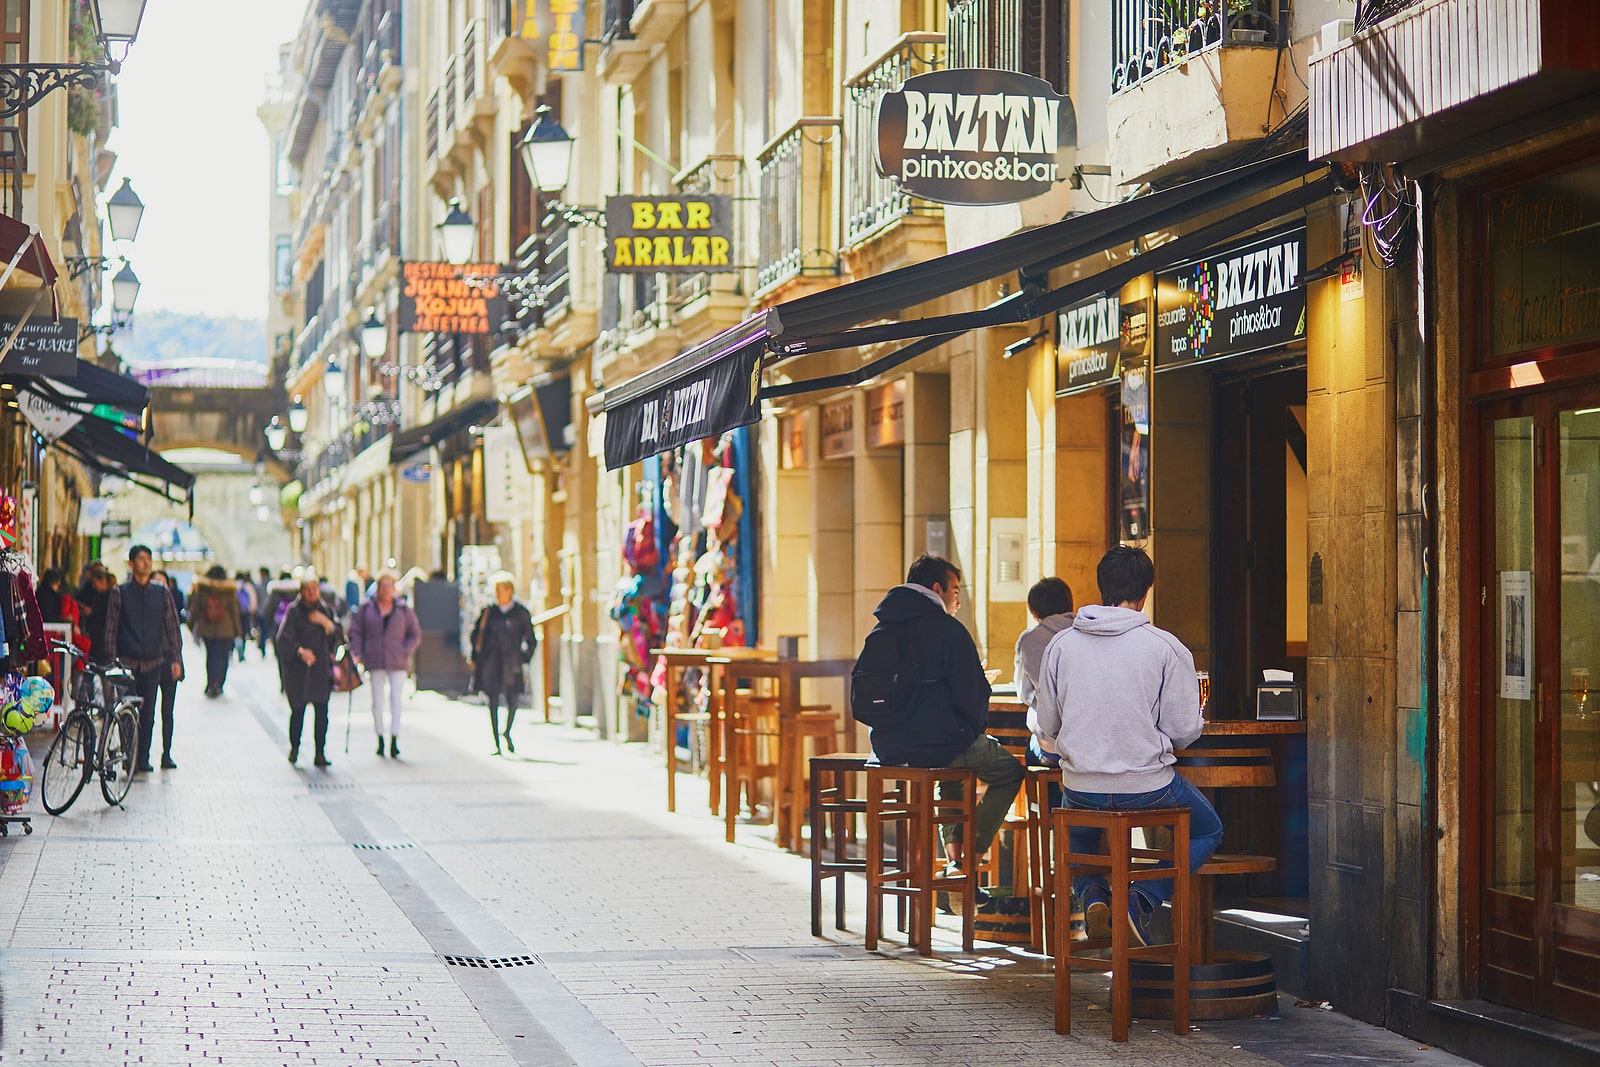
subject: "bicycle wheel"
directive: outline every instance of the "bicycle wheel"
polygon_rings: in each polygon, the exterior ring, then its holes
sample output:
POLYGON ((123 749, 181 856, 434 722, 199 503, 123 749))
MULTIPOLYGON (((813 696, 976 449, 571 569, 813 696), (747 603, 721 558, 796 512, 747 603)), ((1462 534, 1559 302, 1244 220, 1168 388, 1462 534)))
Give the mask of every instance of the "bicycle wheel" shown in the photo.
POLYGON ((100 761, 102 794, 109 805, 120 806, 130 789, 136 762, 139 728, 135 703, 126 701, 114 708, 103 744, 100 761))
POLYGON ((87 715, 75 711, 68 716, 50 746, 40 771, 42 802, 46 811, 53 815, 60 815, 74 803, 88 778, 90 771, 90 756, 94 743, 93 724, 87 715))

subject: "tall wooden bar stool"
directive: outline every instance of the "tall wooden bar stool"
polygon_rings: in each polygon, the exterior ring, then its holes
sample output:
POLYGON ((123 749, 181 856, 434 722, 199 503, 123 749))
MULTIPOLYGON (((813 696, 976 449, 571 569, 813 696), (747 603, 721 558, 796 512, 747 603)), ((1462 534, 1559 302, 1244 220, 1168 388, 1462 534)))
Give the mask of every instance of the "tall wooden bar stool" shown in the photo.
POLYGON ((867 911, 865 947, 874 951, 882 934, 882 905, 886 895, 906 900, 909 911, 908 945, 924 956, 932 954, 932 929, 938 891, 961 894, 963 950, 973 951, 977 862, 965 862, 959 876, 944 877, 945 856, 938 832, 941 826, 960 824, 965 840, 970 844, 975 826, 976 774, 971 768, 867 767, 866 819, 867 823, 867 911), (963 786, 960 799, 938 800, 937 784, 959 781, 963 786), (884 854, 886 830, 892 827, 903 843, 890 861, 884 854))
POLYGON ((1061 772, 1058 766, 1027 766, 1025 770, 1021 799, 1028 811, 1029 910, 1031 927, 1030 950, 1050 954, 1053 950, 1054 907, 1051 806, 1049 802, 1050 787, 1061 783, 1061 772))
POLYGON ((1053 932, 1055 971, 1055 1030, 1061 1035, 1071 1032, 1071 970, 1078 967, 1105 972, 1108 960, 1089 951, 1110 948, 1112 1039, 1127 1041, 1132 1011, 1131 977, 1133 961, 1151 958, 1165 959, 1171 962, 1174 1033, 1189 1034, 1189 971, 1191 954, 1189 832, 1188 809, 1158 809, 1103 811, 1059 807, 1054 813, 1055 928, 1053 932), (1172 914, 1173 939, 1172 943, 1134 947, 1127 915, 1131 881, 1173 879, 1172 914), (1111 937, 1069 942, 1068 909, 1060 904, 1070 899, 1073 874, 1105 873, 1111 893, 1111 937), (1100 829, 1110 855, 1074 853, 1070 847, 1070 829, 1081 826, 1100 829), (1171 848, 1132 847, 1132 830, 1161 827, 1171 831, 1171 848), (1156 867, 1161 860, 1171 866, 1156 867))
POLYGON ((737 820, 746 801, 753 819, 771 788, 772 806, 768 812, 775 810, 778 777, 779 715, 779 699, 742 688, 727 692, 725 701, 726 741, 724 816, 727 842, 734 842, 737 820))
MULTIPOLYGON (((835 753, 813 757, 809 764, 809 793, 811 888, 811 920, 813 936, 822 937, 822 887, 825 880, 833 878, 835 893, 835 929, 845 930, 846 872, 866 873, 866 857, 852 858, 847 850, 857 816, 864 815, 867 807, 864 795, 854 788, 859 774, 866 771, 870 753, 835 753)), ((897 850, 903 848, 903 842, 897 842, 897 850)))
POLYGON ((829 705, 804 705, 793 715, 779 715, 777 746, 778 769, 776 791, 776 842, 779 847, 796 852, 802 851, 801 830, 804 821, 803 805, 808 800, 807 747, 809 741, 810 756, 825 756, 838 750, 838 716, 829 705))

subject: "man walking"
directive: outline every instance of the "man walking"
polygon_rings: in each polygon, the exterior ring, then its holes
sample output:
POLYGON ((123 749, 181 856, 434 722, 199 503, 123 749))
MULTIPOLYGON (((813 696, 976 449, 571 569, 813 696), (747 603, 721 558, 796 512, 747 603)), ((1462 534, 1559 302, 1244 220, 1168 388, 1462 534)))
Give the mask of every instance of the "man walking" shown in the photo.
MULTIPOLYGON (((1098 811, 1185 807, 1190 810, 1190 870, 1198 870, 1220 846, 1224 827, 1205 796, 1173 770, 1173 749, 1186 747, 1200 736, 1202 727, 1193 655, 1175 636, 1154 626, 1143 611, 1154 576, 1153 562, 1141 549, 1118 545, 1098 565, 1097 580, 1104 606, 1085 606, 1077 611, 1072 626, 1052 639, 1045 652, 1035 701, 1039 740, 1052 739, 1060 755, 1065 805, 1098 811)), ((1147 922, 1156 908, 1172 897, 1172 880, 1133 882, 1127 919, 1139 944, 1151 943, 1147 922)), ((1074 878, 1074 890, 1082 896, 1089 937, 1110 936, 1110 892, 1103 875, 1074 878)), ((1099 831, 1085 828, 1072 830, 1071 850, 1080 853, 1098 852, 1099 831)))
MULTIPOLYGON (((142 699, 137 771, 151 772, 150 753, 156 708, 162 672, 168 672, 173 680, 182 679, 181 640, 177 609, 167 589, 150 581, 154 567, 150 548, 136 543, 127 552, 131 575, 128 581, 111 591, 107 608, 106 628, 109 659, 120 659, 134 674, 135 693, 142 699)), ((173 769, 170 730, 164 737, 163 769, 173 769)))
MULTIPOLYGON (((1025 772, 1020 763, 986 732, 991 689, 975 644, 967 628, 953 617, 960 604, 961 572, 944 558, 924 554, 911 564, 905 584, 891 588, 874 612, 878 620, 857 663, 855 678, 860 678, 879 648, 900 651, 900 671, 912 667, 919 676, 915 694, 903 718, 871 727, 871 746, 875 761, 883 766, 971 767, 987 788, 976 807, 973 851, 964 857, 959 826, 940 828, 952 874, 987 851, 1013 802, 1025 772)), ((960 783, 941 786, 941 798, 959 799, 960 783)))

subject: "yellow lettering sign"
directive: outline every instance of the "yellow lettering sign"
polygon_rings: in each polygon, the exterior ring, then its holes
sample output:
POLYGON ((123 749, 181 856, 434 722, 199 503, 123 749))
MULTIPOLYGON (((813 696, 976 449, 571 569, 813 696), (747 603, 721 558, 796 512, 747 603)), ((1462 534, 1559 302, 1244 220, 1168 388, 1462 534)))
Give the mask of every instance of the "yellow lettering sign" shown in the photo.
POLYGON ((631 227, 636 230, 651 230, 656 228, 656 211, 653 203, 646 201, 634 201, 631 205, 633 222, 631 227))
POLYGON ((685 205, 687 209, 687 229, 710 229, 711 203, 703 201, 690 201, 685 205))

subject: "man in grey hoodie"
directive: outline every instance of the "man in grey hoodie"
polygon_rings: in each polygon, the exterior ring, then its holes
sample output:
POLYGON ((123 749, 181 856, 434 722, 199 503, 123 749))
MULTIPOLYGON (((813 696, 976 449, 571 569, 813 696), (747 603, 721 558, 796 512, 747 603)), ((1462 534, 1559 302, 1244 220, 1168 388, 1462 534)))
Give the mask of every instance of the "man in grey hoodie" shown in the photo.
MULTIPOLYGON (((1154 626, 1143 611, 1155 572, 1149 556, 1140 549, 1118 545, 1098 564, 1097 579, 1104 606, 1085 606, 1076 613, 1072 627, 1053 637, 1045 652, 1035 703, 1040 738, 1052 737, 1061 760, 1065 804, 1070 807, 1103 810, 1189 808, 1192 871, 1202 866, 1221 844, 1223 826, 1205 796, 1173 770, 1173 749, 1186 747, 1201 735, 1202 723, 1192 654, 1175 636, 1154 626)), ((1135 881, 1129 899, 1129 923, 1139 943, 1149 944, 1148 921, 1153 911, 1172 896, 1172 881, 1135 881)), ((1089 937, 1109 936, 1110 892, 1103 875, 1074 878, 1074 891, 1082 895, 1089 937)), ((1098 851, 1098 830, 1073 830, 1072 850, 1081 853, 1098 851)))

